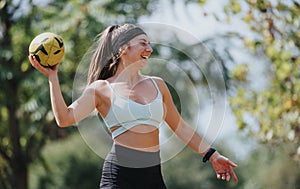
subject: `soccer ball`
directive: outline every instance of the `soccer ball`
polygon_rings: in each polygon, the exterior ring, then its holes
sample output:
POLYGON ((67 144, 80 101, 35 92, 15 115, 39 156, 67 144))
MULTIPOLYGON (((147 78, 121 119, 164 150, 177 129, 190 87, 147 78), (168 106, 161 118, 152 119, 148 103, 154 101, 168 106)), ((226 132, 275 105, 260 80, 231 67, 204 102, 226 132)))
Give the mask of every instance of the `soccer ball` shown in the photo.
POLYGON ((54 33, 49 32, 45 32, 38 35, 32 40, 29 46, 29 54, 35 56, 35 57, 40 64, 46 67, 52 67, 59 63, 62 58, 64 54, 64 45, 62 37, 54 33))

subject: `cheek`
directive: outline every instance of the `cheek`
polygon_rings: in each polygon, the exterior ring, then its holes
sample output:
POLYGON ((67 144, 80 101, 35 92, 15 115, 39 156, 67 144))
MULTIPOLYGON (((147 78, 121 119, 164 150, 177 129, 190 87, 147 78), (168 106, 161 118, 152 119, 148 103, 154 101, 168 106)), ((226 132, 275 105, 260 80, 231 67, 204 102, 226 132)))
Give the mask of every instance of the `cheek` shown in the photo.
POLYGON ((140 56, 141 52, 140 50, 132 50, 129 55, 131 57, 136 57, 140 56))

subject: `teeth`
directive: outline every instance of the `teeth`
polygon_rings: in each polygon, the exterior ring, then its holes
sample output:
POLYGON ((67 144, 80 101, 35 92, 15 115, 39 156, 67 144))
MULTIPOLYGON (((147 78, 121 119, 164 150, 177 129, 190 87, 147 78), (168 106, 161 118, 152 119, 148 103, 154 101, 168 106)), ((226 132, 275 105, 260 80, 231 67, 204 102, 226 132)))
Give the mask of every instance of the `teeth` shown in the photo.
POLYGON ((147 56, 142 56, 142 58, 146 59, 150 58, 147 56))

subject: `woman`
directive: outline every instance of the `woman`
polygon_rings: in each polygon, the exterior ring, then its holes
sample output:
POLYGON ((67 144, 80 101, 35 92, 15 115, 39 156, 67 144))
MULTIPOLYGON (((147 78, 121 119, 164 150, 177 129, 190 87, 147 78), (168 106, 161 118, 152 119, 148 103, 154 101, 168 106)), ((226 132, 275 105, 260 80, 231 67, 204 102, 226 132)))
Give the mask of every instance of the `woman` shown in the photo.
POLYGON ((157 77, 151 77, 140 74, 140 70, 146 67, 148 59, 152 52, 148 37, 142 29, 131 24, 125 24, 120 26, 116 25, 109 26, 99 37, 97 47, 94 52, 90 65, 88 76, 88 85, 80 97, 69 106, 67 106, 61 93, 59 82, 57 74, 58 70, 58 65, 52 69, 46 68, 41 66, 34 57, 28 56, 33 67, 48 77, 50 88, 50 94, 52 107, 57 123, 60 127, 65 127, 70 126, 83 119, 96 109, 101 115, 112 135, 114 142, 111 151, 106 157, 103 168, 100 188, 120 188, 124 189, 142 188, 161 189, 166 188, 161 173, 159 150, 159 126, 164 120, 181 140, 196 152, 203 156, 203 162, 210 161, 217 174, 217 178, 229 181, 231 177, 237 182, 238 180, 233 170, 237 165, 232 162, 227 158, 219 154, 216 150, 212 148, 183 120, 175 107, 168 87, 162 79, 157 77))

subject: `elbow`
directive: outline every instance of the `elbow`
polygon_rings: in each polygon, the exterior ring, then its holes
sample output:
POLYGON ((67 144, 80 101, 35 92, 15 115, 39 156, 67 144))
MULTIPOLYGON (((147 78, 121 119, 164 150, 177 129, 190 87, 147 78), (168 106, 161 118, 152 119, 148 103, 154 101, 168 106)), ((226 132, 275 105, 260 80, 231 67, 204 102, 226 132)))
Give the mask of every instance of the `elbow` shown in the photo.
POLYGON ((61 123, 62 122, 57 122, 57 126, 60 128, 64 128, 70 126, 69 124, 61 123))
POLYGON ((63 128, 71 126, 75 123, 72 122, 67 120, 62 120, 56 119, 56 124, 57 122, 58 127, 63 128))
POLYGON ((58 127, 60 128, 64 128, 70 126, 70 125, 63 122, 56 121, 58 127))
POLYGON ((76 123, 75 120, 74 116, 68 111, 67 113, 63 114, 55 114, 55 119, 58 126, 58 127, 62 128, 71 126, 76 123))

